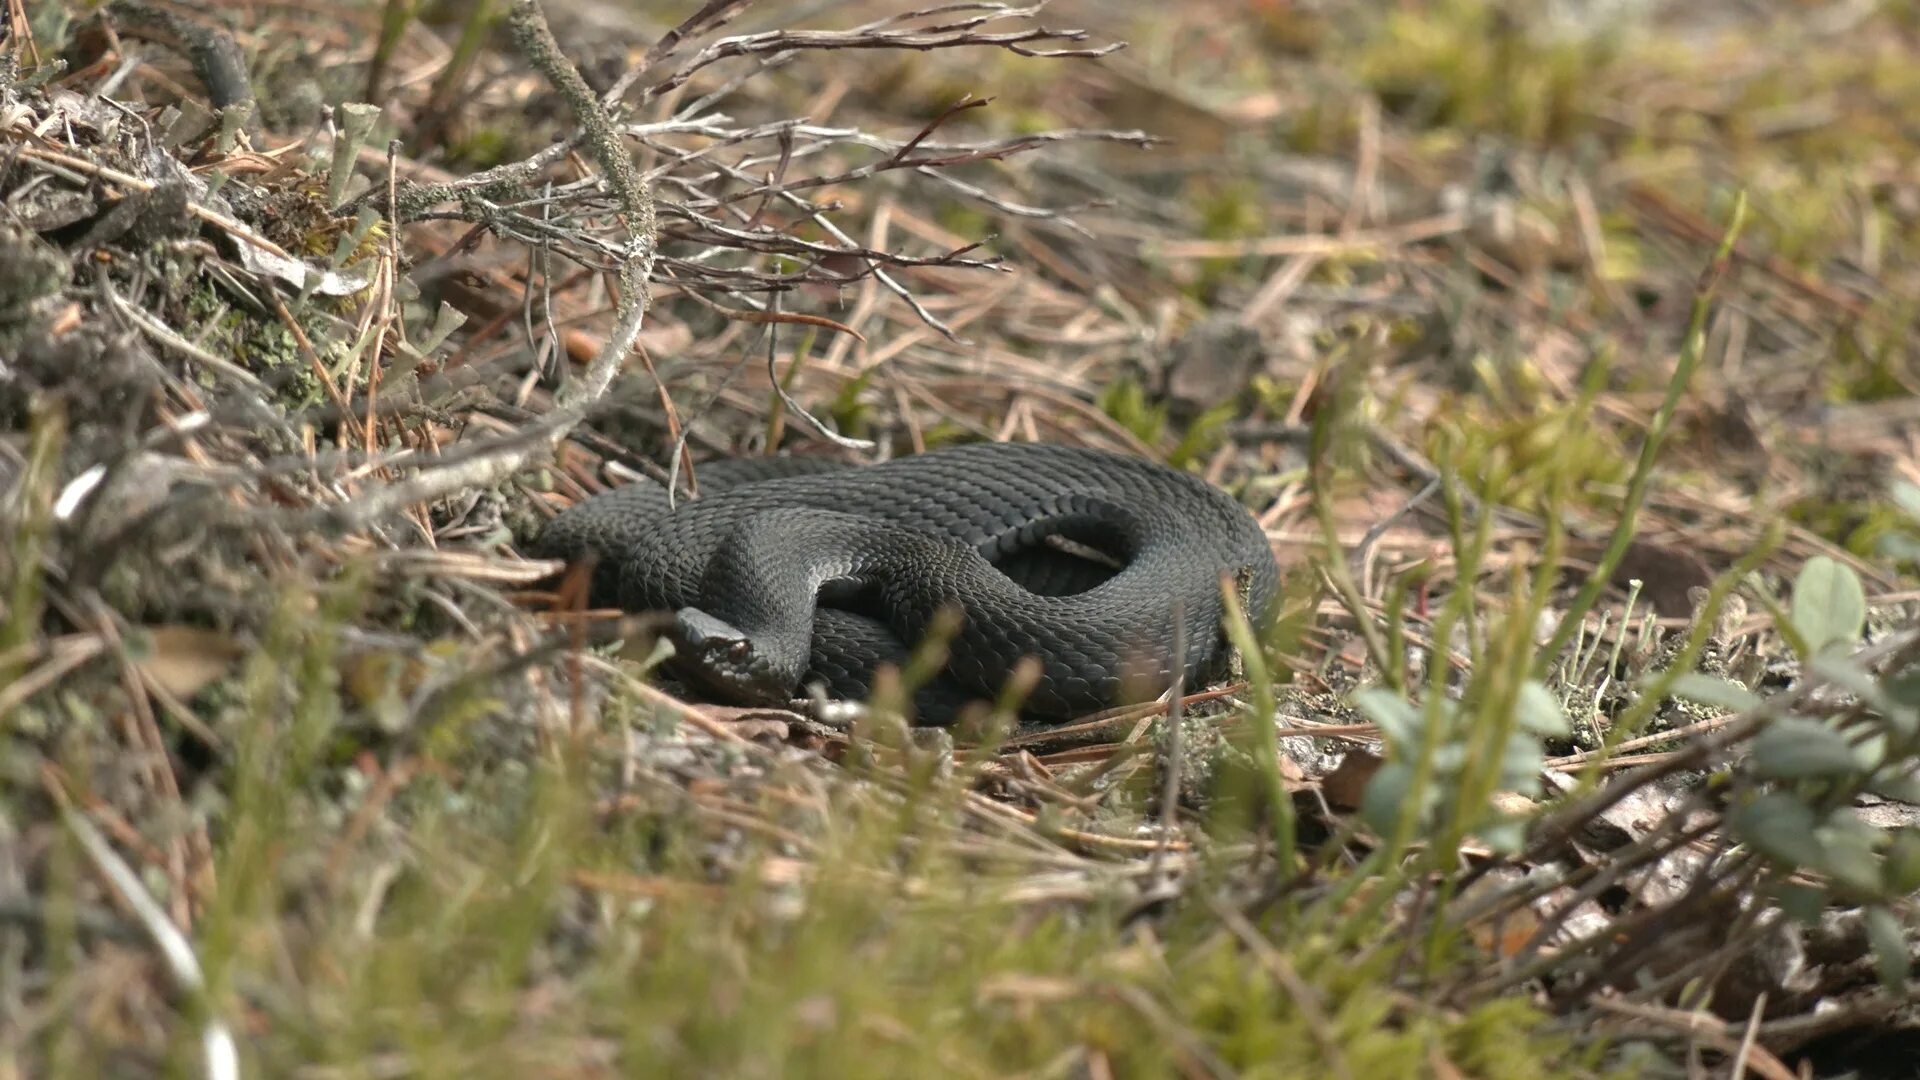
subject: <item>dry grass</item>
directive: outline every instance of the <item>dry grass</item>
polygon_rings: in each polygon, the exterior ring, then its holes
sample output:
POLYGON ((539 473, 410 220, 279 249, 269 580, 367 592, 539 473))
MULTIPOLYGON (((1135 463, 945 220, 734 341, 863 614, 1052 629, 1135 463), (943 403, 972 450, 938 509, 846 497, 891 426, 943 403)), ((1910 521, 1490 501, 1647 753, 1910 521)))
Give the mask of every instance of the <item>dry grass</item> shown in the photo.
POLYGON ((1370 5, 1212 4, 1178 25, 1163 5, 1058 3, 1036 18, 977 9, 902 18, 902 6, 706 4, 678 39, 620 6, 552 2, 545 15, 583 85, 541 52, 533 5, 210 6, 180 23, 143 6, 11 5, 0 136, 0 1077, 170 1071, 304 1076, 732 1074, 1795 1075, 1885 1053, 1914 1020, 1905 984, 1920 856, 1914 571, 1920 562, 1920 384, 1912 350, 1920 275, 1917 25, 1901 5, 1564 5, 1564 18, 1485 0, 1370 5), (906 453, 977 437, 1072 442, 1160 456, 1226 485, 1261 516, 1291 581, 1275 624, 1243 627, 1245 677, 1183 698, 992 740, 687 702, 652 682, 635 621, 577 610, 577 586, 513 547, 562 505, 628 477, 731 452, 906 453), (253 111, 210 112, 224 34, 249 61, 253 111))

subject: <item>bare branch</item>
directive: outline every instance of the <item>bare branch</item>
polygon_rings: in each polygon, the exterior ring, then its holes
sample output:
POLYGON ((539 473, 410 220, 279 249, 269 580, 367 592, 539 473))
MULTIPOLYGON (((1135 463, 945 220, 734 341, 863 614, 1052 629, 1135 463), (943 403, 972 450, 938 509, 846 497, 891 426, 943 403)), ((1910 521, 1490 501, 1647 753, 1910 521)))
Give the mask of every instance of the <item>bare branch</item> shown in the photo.
POLYGON ((1017 8, 996 4, 956 4, 904 14, 845 31, 804 31, 778 30, 723 39, 705 47, 666 79, 646 89, 647 97, 658 97, 688 82, 698 71, 723 60, 741 56, 764 56, 804 50, 907 50, 928 51, 970 46, 998 47, 1025 57, 1098 58, 1124 47, 1120 42, 1093 48, 1046 49, 1033 47, 1038 42, 1080 42, 1091 36, 1084 29, 1054 30, 1042 26, 998 33, 981 31, 980 26, 999 20, 1029 18, 1039 13, 1039 6, 1017 8), (961 11, 982 12, 969 18, 912 29, 893 29, 897 25, 917 19, 961 11))

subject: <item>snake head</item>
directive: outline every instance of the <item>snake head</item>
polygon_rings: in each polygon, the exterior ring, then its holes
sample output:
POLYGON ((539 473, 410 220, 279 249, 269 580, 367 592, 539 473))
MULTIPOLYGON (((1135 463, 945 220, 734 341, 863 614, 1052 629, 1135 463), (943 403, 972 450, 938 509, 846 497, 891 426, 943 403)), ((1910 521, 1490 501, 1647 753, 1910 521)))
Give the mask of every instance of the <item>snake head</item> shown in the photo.
POLYGON ((786 706, 792 699, 796 678, 782 674, 749 634, 728 622, 690 606, 676 613, 675 624, 669 635, 677 651, 676 669, 706 692, 721 700, 746 705, 786 706))

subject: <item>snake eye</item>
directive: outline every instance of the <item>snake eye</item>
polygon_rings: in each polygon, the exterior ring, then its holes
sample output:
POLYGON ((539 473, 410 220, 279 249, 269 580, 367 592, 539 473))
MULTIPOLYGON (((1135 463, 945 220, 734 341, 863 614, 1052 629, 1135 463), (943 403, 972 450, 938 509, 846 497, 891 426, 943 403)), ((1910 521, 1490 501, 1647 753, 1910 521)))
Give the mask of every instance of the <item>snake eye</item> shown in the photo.
POLYGON ((750 653, 750 644, 745 639, 732 642, 728 649, 729 656, 735 660, 745 660, 750 653))

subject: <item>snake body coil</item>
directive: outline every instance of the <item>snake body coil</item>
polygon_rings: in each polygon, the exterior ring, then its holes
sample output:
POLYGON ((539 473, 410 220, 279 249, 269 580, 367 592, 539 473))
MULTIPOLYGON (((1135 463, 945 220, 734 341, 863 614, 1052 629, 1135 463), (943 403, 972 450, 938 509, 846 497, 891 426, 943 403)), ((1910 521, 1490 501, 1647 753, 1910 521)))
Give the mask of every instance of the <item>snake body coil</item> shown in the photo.
POLYGON ((995 698, 1024 656, 1038 660, 1040 676, 1021 709, 1035 719, 1063 720, 1112 705, 1150 698, 1168 686, 1177 665, 1191 681, 1212 674, 1222 656, 1220 578, 1237 578, 1250 613, 1262 613, 1277 591, 1278 569, 1258 523, 1230 496, 1194 477, 1140 458, 1055 445, 982 443, 943 449, 867 467, 839 467, 814 459, 742 459, 700 467, 703 496, 669 511, 662 488, 631 485, 589 499, 554 518, 534 547, 549 557, 598 556, 594 604, 675 612, 676 671, 713 697, 738 704, 785 704, 809 681, 820 681, 833 697, 863 698, 880 663, 901 661, 930 628, 943 605, 957 605, 963 617, 945 671, 915 699, 922 721, 945 722, 963 701, 995 698), (1051 536, 1103 553, 1118 569, 1061 551, 1051 536))

